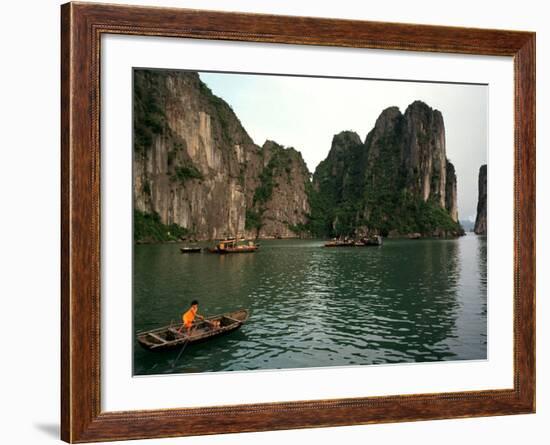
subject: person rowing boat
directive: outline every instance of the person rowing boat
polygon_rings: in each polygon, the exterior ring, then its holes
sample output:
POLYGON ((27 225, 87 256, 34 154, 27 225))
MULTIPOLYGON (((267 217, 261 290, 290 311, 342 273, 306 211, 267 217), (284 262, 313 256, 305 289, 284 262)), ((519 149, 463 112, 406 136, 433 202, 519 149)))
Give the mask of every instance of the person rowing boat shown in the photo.
POLYGON ((204 321, 208 323, 213 330, 219 328, 219 322, 215 323, 208 320, 206 320, 204 316, 198 314, 198 308, 199 304, 198 300, 193 300, 190 305, 189 309, 182 315, 182 319, 183 325, 177 330, 178 334, 181 334, 182 330, 185 329, 187 335, 189 335, 193 326, 195 318, 204 321))
POLYGON ((198 314, 198 307, 199 303, 198 300, 193 300, 190 305, 189 309, 186 312, 182 314, 182 320, 183 324, 178 330, 178 334, 181 334, 181 331, 185 328, 187 334, 189 335, 195 319, 196 318, 204 320, 204 317, 198 314))

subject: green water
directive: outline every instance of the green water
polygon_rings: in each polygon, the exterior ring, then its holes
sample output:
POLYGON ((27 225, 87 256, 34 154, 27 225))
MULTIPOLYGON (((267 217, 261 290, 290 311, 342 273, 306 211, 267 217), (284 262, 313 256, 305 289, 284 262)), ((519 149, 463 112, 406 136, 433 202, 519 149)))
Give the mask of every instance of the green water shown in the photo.
POLYGON ((210 315, 247 307, 251 313, 249 321, 239 330, 206 343, 188 346, 174 365, 178 351, 152 352, 142 349, 134 339, 134 375, 192 372, 316 367, 455 360, 485 359, 487 346, 486 238, 471 234, 454 240, 386 240, 382 247, 324 249, 320 240, 284 240, 262 241, 260 251, 250 254, 218 255, 209 253, 180 254, 178 244, 135 245, 134 276, 134 332, 167 324, 178 319, 193 298, 200 301, 199 313, 210 315))

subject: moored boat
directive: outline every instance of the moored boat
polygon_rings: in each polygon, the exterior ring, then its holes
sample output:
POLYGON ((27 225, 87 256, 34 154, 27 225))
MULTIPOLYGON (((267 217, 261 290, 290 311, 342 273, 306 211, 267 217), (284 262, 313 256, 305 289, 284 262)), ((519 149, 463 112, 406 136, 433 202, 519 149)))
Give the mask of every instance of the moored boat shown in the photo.
POLYGON ((207 249, 211 253, 225 254, 226 253, 251 253, 257 251, 259 248, 259 244, 257 244, 252 241, 247 241, 244 239, 237 240, 236 238, 231 238, 219 242, 213 247, 207 249))
POLYGON ((335 240, 329 241, 324 244, 324 247, 330 247, 328 248, 335 247, 354 247, 355 245, 355 241, 346 239, 344 240, 335 240))
POLYGON ((166 350, 181 346, 186 343, 195 343, 208 340, 228 333, 237 329, 245 323, 250 315, 247 309, 241 309, 236 311, 231 312, 206 318, 205 320, 194 323, 190 333, 188 335, 183 329, 181 333, 177 331, 182 327, 182 323, 162 327, 147 331, 139 332, 136 339, 143 348, 153 351, 166 350), (219 326, 215 325, 219 322, 219 326))
POLYGON ((351 239, 336 239, 329 241, 324 244, 324 247, 356 247, 377 246, 381 246, 383 241, 382 237, 378 235, 370 237, 365 237, 357 240, 351 239))
POLYGON ((356 241, 356 246, 360 247, 373 246, 382 246, 383 240, 383 239, 380 235, 376 235, 368 238, 363 238, 357 242, 356 241))
POLYGON ((183 253, 200 253, 202 249, 201 247, 197 247, 193 246, 194 247, 180 247, 180 252, 183 253))

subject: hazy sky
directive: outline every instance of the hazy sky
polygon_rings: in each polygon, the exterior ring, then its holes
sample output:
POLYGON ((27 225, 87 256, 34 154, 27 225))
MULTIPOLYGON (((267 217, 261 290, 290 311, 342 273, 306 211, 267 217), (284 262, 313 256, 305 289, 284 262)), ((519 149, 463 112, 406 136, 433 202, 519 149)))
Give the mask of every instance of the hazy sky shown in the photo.
POLYGON ((256 144, 262 145, 267 138, 287 147, 293 147, 300 151, 311 173, 327 155, 334 135, 344 130, 356 131, 363 141, 368 132, 372 129, 379 114, 387 107, 398 106, 402 112, 415 100, 421 100, 442 112, 445 124, 447 157, 455 165, 458 185, 458 207, 460 219, 475 219, 477 203, 477 181, 479 167, 487 161, 487 87, 479 85, 465 85, 355 79, 342 79, 220 73, 200 73, 200 77, 214 93, 230 104, 246 130, 256 144))

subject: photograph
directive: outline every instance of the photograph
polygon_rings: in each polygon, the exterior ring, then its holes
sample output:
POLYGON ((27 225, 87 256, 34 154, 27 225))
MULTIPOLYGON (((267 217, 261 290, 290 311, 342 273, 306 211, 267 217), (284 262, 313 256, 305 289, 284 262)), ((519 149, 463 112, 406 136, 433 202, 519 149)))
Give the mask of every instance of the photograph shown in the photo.
POLYGON ((133 376, 169 374, 403 364, 487 359, 487 192, 488 84, 431 82, 419 80, 348 78, 277 74, 199 71, 134 67, 132 74, 133 140, 133 333, 133 376))
MULTIPOLYGON (((341 5, 285 10, 278 1, 271 11, 202 4, 162 6, 68 2, 53 15, 58 57, 48 57, 48 51, 24 51, 60 85, 46 89, 33 68, 14 70, 16 76, 29 77, 24 89, 12 88, 20 105, 11 115, 24 117, 29 108, 20 93, 36 87, 56 100, 39 119, 22 121, 33 131, 9 131, 44 157, 40 172, 55 172, 58 201, 36 199, 45 181, 13 205, 16 226, 23 224, 21 206, 32 210, 34 227, 43 207, 56 212, 59 223, 59 274, 44 273, 59 289, 59 302, 48 312, 44 306, 31 312, 55 323, 57 329, 37 351, 36 363, 55 358, 60 381, 29 366, 19 369, 28 381, 48 381, 40 388, 57 392, 58 411, 45 399, 34 408, 58 419, 59 437, 69 443, 216 436, 236 441, 304 434, 317 443, 335 442, 346 430, 372 435, 370 440, 401 443, 418 427, 423 440, 448 435, 449 419, 484 429, 507 440, 526 428, 498 427, 499 419, 536 430, 546 424, 537 416, 537 335, 537 275, 536 112, 545 97, 536 98, 537 56, 543 19, 517 21, 517 9, 477 6, 468 20, 453 9, 385 6, 387 13, 348 10, 341 5), (28 144, 26 136, 43 138, 47 131, 59 136, 60 160, 46 169, 53 157, 43 144, 28 144)), ((20 246, 33 230, 10 230, 25 263, 47 250, 20 246)), ((32 284, 43 303, 44 280, 30 279, 28 266, 16 285, 32 284)), ((21 148, 22 162, 4 162, 19 179, 30 152, 21 148)), ((476 439, 461 426, 452 435, 462 444, 476 439)), ((46 272, 52 258, 33 270, 46 272)), ((30 429, 16 424, 15 436, 30 429)), ((42 45, 44 39, 34 39, 28 48, 42 45)), ((30 306, 27 298, 10 298, 30 306)))

